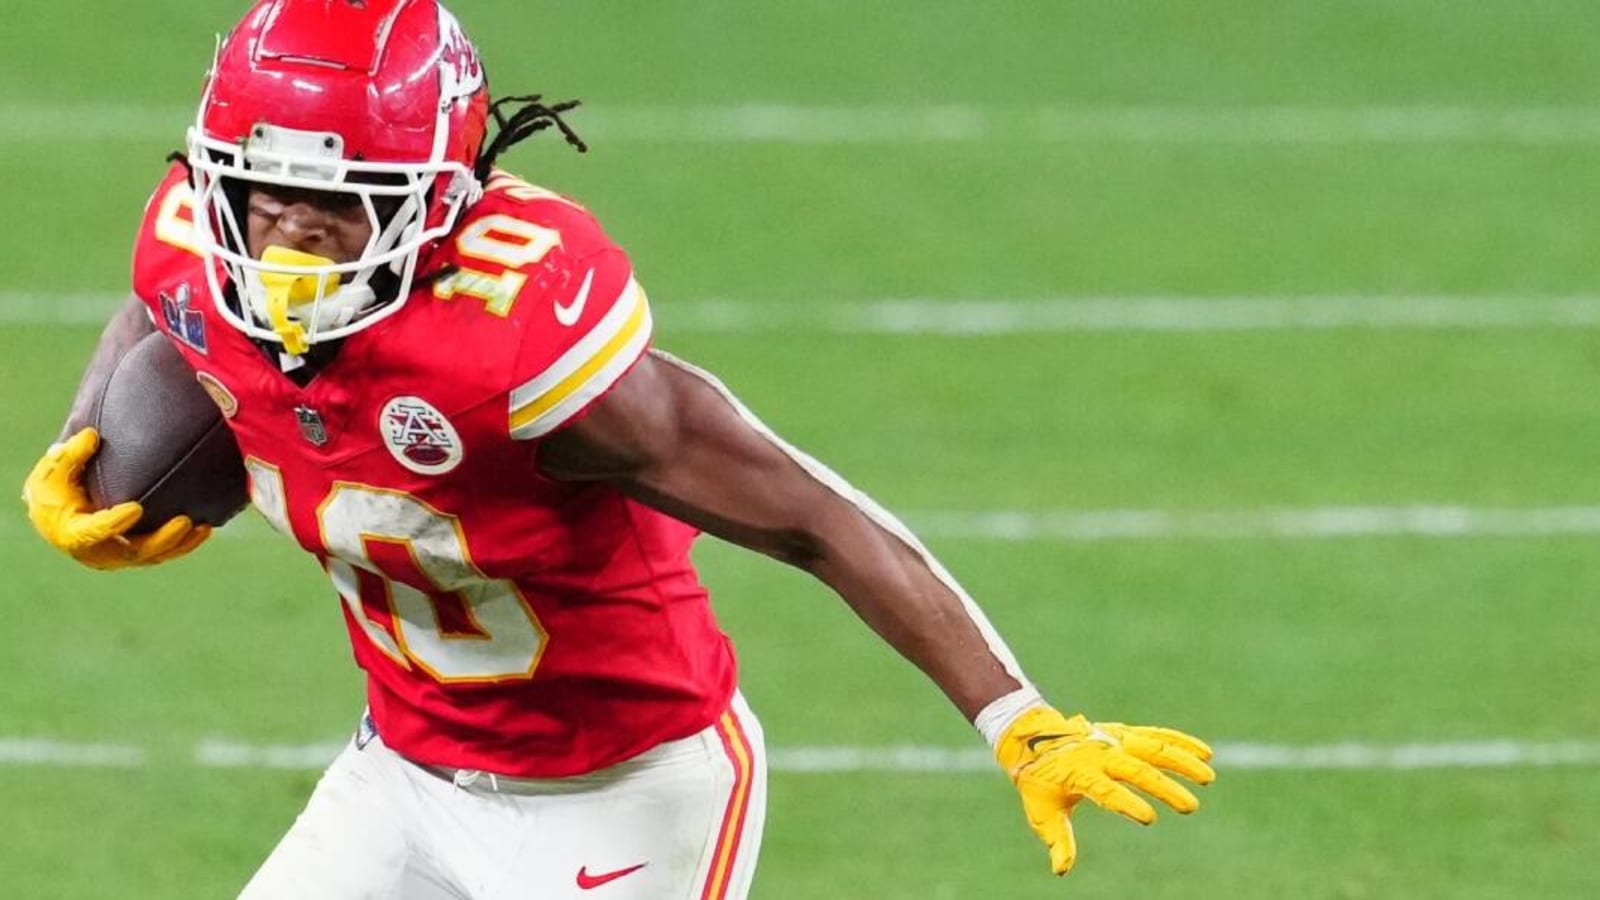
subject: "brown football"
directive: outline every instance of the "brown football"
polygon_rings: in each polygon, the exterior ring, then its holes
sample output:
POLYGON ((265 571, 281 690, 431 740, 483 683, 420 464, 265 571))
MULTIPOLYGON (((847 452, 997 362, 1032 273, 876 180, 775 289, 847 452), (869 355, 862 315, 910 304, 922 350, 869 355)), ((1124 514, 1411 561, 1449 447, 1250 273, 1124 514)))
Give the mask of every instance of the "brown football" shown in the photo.
POLYGON ((145 512, 133 533, 148 532, 180 513, 217 527, 230 520, 248 501, 246 475, 240 451, 218 407, 167 337, 158 332, 141 339, 114 367, 92 412, 90 422, 99 432, 102 446, 86 467, 84 481, 90 497, 99 509, 129 500, 138 500, 145 512))

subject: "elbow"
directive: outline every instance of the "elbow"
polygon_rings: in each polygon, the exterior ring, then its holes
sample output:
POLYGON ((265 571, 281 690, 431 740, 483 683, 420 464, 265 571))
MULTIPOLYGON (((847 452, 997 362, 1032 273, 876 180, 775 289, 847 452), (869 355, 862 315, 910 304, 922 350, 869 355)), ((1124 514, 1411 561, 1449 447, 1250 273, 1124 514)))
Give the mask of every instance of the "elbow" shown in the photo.
POLYGON ((814 574, 822 567, 828 555, 825 543, 817 533, 808 529, 792 528, 777 532, 769 552, 773 557, 787 564, 814 574))

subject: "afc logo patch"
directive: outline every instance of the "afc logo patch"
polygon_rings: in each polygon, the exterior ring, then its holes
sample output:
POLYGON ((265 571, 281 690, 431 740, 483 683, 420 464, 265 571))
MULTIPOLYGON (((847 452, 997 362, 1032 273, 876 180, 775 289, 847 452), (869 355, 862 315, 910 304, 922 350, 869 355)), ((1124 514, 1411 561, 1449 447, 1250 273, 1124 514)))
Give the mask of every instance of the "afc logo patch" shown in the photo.
POLYGON ((448 420, 436 409, 418 397, 402 396, 390 400, 380 413, 379 422, 385 445, 400 464, 413 472, 428 475, 439 475, 454 469, 463 458, 463 447, 458 434, 448 420))
POLYGON ((200 310, 191 308, 191 289, 187 283, 182 283, 171 293, 164 291, 158 292, 163 321, 167 330, 185 344, 202 354, 207 354, 207 341, 204 317, 200 310))

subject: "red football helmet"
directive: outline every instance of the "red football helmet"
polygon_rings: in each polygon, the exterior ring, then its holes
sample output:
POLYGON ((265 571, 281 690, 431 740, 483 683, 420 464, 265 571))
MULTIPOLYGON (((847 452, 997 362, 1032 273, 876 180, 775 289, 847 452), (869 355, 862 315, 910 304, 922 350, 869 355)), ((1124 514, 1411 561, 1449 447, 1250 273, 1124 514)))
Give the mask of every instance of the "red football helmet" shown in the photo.
POLYGON ((294 354, 313 342, 346 336, 397 311, 409 293, 421 255, 450 232, 462 210, 482 194, 473 169, 485 137, 488 100, 486 77, 477 53, 453 16, 435 0, 260 0, 220 43, 187 144, 196 198, 197 231, 217 307, 229 322, 256 338, 283 343, 294 354), (288 188, 335 191, 359 197, 373 231, 360 258, 344 264, 269 253, 270 262, 250 257, 245 238, 245 198, 252 183, 288 188), (316 287, 287 293, 266 289, 287 279, 316 287), (237 305, 225 296, 224 273, 236 288, 237 305))

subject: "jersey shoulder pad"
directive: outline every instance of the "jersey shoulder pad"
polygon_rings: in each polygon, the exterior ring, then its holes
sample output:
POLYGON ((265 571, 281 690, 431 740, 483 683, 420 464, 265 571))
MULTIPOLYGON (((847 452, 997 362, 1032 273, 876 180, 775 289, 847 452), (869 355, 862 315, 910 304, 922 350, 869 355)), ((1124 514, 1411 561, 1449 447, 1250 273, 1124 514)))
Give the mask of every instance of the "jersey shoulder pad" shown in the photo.
POLYGON ((489 181, 483 197, 465 211, 452 232, 451 247, 454 265, 492 271, 517 270, 530 276, 528 287, 539 287, 542 273, 563 271, 602 251, 619 249, 590 211, 570 198, 497 172, 489 181))
POLYGON ((444 301, 475 299, 483 310, 497 317, 529 325, 548 318, 548 303, 574 291, 590 260, 603 256, 614 257, 626 264, 626 257, 587 210, 561 195, 514 180, 508 186, 504 174, 491 178, 486 195, 465 211, 442 246, 442 254, 431 267, 444 273, 430 281, 434 299, 444 301))
POLYGON ((166 173, 146 204, 140 227, 136 237, 132 262, 133 283, 137 293, 145 294, 143 287, 152 285, 175 270, 190 269, 201 272, 202 258, 195 232, 195 206, 186 171, 181 164, 175 163, 166 173))
POLYGON ((147 202, 135 241, 131 265, 131 281, 134 294, 144 303, 156 321, 197 349, 204 350, 204 329, 195 300, 207 293, 203 259, 195 234, 193 195, 184 166, 175 162, 168 170, 147 202))
POLYGON ((653 327, 647 297, 635 278, 628 256, 608 238, 592 214, 571 200, 519 181, 492 178, 486 195, 459 226, 454 239, 454 269, 435 286, 435 297, 465 288, 488 304, 506 303, 498 312, 513 322, 519 343, 512 365, 508 403, 508 430, 513 439, 541 438, 577 417, 631 368, 649 347, 653 327))

